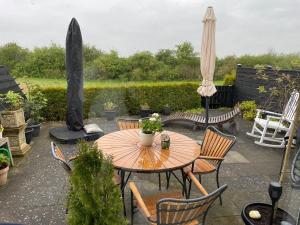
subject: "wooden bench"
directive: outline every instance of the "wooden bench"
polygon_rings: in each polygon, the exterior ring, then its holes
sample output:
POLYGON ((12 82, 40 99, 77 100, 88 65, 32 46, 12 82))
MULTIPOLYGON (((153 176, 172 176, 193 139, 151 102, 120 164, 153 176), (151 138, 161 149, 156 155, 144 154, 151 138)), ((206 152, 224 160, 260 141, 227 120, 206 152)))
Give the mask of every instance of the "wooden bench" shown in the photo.
MULTIPOLYGON (((206 120, 205 116, 204 116, 200 114, 183 112, 177 112, 167 117, 163 120, 163 124, 165 125, 172 122, 183 121, 193 122, 195 124, 194 129, 198 127, 206 125, 205 124, 206 120)), ((232 111, 226 113, 221 115, 213 116, 209 117, 208 124, 208 125, 212 125, 217 126, 221 131, 223 128, 223 124, 227 123, 228 121, 236 130, 236 125, 234 120, 236 116, 240 114, 240 109, 239 104, 236 104, 232 111)))

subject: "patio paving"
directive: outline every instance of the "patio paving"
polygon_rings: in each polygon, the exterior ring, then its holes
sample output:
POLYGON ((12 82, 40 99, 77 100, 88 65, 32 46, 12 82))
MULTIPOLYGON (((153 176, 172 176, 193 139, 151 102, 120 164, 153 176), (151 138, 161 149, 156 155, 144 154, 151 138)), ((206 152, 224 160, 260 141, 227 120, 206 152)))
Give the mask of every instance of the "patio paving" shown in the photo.
MULTIPOLYGON (((33 140, 32 149, 25 157, 16 159, 16 166, 10 170, 8 184, 0 189, 0 222, 13 222, 22 223, 27 225, 44 224, 66 224, 65 219, 65 198, 67 190, 67 175, 63 169, 52 157, 50 151, 50 139, 48 135, 48 129, 59 126, 63 123, 57 122, 43 123, 40 137, 33 140)), ((245 132, 250 130, 252 123, 238 119, 239 129, 237 136, 237 143, 231 151, 223 164, 220 174, 221 185, 227 183, 229 187, 223 195, 223 207, 217 201, 215 205, 210 211, 207 220, 207 225, 234 225, 243 224, 240 215, 243 206, 247 203, 256 201, 263 202, 269 202, 268 191, 269 181, 278 179, 279 169, 282 158, 283 151, 279 149, 266 148, 255 145, 252 138, 246 136, 245 132)), ((279 205, 296 217, 300 204, 300 191, 291 189, 288 178, 284 186, 284 192, 279 205)), ((149 194, 158 192, 158 179, 156 174, 146 174, 148 175, 135 174, 132 178, 136 183, 142 194, 149 194)), ((204 129, 194 131, 190 125, 169 125, 166 129, 184 134, 195 139, 201 139, 204 129)), ((88 122, 96 122, 107 133, 117 130, 115 122, 108 121, 102 118, 98 118, 88 122)), ((215 178, 215 174, 203 176, 202 183, 209 192, 216 188, 215 178)), ((60 145, 66 155, 72 154, 76 149, 76 145, 60 145)), ((146 224, 146 222, 139 212, 135 216, 135 224, 146 224)), ((176 190, 180 190, 180 186, 173 177, 169 191, 176 190)), ((126 204, 128 212, 130 206, 129 199, 130 195, 128 189, 126 189, 126 204)), ((193 186, 192 191, 192 196, 199 196, 198 192, 193 186)), ((163 178, 162 187, 166 186, 163 178)))

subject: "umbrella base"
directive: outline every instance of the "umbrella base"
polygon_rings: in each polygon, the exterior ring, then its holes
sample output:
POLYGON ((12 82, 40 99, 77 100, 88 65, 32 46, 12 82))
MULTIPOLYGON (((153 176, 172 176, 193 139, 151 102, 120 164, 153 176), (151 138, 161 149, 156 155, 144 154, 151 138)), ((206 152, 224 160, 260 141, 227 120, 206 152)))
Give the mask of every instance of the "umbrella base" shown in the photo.
POLYGON ((92 141, 96 140, 105 134, 102 132, 100 132, 88 134, 83 130, 77 131, 72 131, 70 130, 66 127, 59 127, 57 128, 53 128, 49 130, 49 134, 51 138, 52 138, 59 143, 64 144, 74 144, 78 142, 80 140, 92 141))

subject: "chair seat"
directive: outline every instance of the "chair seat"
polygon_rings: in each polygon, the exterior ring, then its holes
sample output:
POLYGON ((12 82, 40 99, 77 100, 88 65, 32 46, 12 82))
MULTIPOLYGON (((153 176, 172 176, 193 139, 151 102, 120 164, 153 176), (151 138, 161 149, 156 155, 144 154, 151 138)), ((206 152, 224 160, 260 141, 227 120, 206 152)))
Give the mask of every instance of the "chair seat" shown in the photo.
MULTIPOLYGON (((147 208, 151 215, 151 218, 152 220, 156 220, 156 203, 161 199, 165 198, 169 198, 182 199, 183 197, 181 192, 174 192, 172 193, 160 193, 155 195, 143 196, 143 200, 147 208)), ((142 212, 144 211, 140 209, 140 207, 138 203, 137 206, 140 210, 142 212)))
MULTIPOLYGON (((216 170, 215 166, 208 162, 207 160, 203 159, 197 159, 194 164, 194 167, 192 172, 195 174, 199 173, 203 173, 202 174, 214 172, 216 170)), ((191 171, 192 167, 191 165, 189 166, 184 168, 184 172, 186 173, 190 171, 191 171)))
MULTIPOLYGON (((281 123, 282 122, 276 121, 269 121, 268 126, 268 128, 274 129, 278 129, 288 131, 288 128, 281 123)), ((267 120, 266 119, 256 118, 255 117, 255 122, 259 124, 260 126, 265 127, 267 123, 267 120)))
MULTIPOLYGON (((180 199, 184 198, 183 197, 181 192, 175 192, 171 193, 161 193, 154 195, 147 196, 143 196, 143 200, 147 208, 151 215, 151 220, 155 221, 157 220, 156 205, 159 200, 167 198, 180 199)), ((185 224, 186 225, 199 225, 199 222, 196 220, 194 220, 190 222, 185 224)), ((140 210, 142 212, 138 203, 137 206, 140 210)), ((152 225, 155 225, 155 223, 152 223, 152 225)))
POLYGON ((121 178, 116 171, 115 173, 114 171, 114 181, 115 185, 120 185, 121 183, 121 178))

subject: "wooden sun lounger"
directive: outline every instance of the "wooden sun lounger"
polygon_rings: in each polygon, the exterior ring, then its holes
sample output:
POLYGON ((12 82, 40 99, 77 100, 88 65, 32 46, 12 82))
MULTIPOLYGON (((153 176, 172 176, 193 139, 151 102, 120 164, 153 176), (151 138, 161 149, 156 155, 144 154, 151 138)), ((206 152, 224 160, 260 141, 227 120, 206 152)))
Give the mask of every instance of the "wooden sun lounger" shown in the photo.
MULTIPOLYGON (((178 112, 166 117, 163 121, 164 125, 172 122, 181 121, 185 121, 192 122, 195 124, 194 129, 198 127, 206 125, 205 124, 205 116, 200 114, 182 112, 178 112)), ((239 104, 236 104, 232 111, 226 113, 221 115, 209 117, 208 124, 208 125, 212 125, 216 126, 220 129, 224 128, 223 127, 223 124, 229 122, 232 126, 236 127, 236 125, 234 119, 236 116, 240 114, 240 111, 239 104)))

